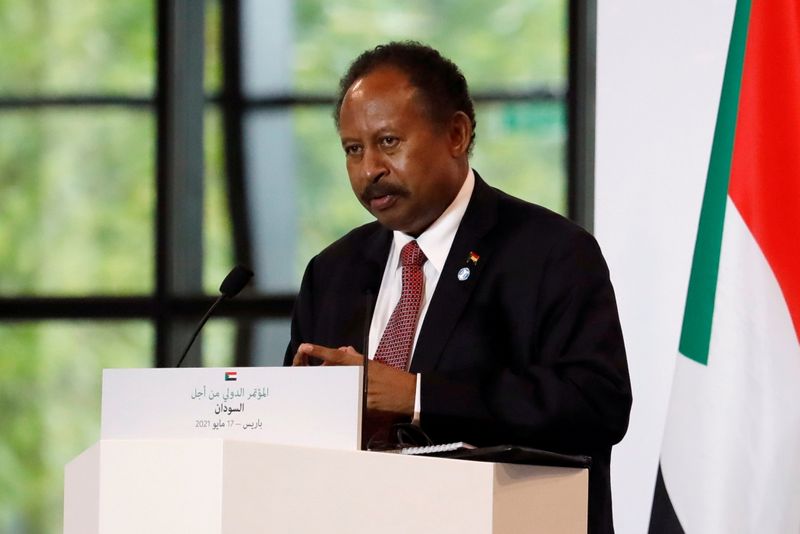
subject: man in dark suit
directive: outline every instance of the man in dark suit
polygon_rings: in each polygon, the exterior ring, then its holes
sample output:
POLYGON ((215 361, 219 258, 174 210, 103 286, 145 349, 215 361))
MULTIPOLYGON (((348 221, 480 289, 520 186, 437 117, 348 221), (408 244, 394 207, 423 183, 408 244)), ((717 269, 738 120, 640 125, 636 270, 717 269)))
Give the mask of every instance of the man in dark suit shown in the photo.
POLYGON ((465 441, 476 445, 513 444, 591 456, 589 515, 590 532, 613 532, 609 474, 611 448, 626 432, 631 402, 630 383, 614 295, 605 262, 594 238, 557 214, 492 189, 469 167, 468 158, 474 139, 474 112, 465 81, 457 67, 428 47, 412 43, 392 43, 361 54, 343 78, 335 115, 353 191, 377 221, 355 229, 313 258, 306 271, 296 306, 286 361, 298 366, 320 361, 325 365, 360 365, 365 349, 373 360, 368 367, 368 414, 412 417, 435 442, 465 441))

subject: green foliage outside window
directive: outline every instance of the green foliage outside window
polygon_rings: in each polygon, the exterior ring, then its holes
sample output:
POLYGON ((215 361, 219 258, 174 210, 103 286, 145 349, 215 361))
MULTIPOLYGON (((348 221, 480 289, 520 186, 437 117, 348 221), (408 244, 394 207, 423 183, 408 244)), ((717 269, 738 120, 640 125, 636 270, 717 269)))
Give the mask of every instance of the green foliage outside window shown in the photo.
MULTIPOLYGON (((91 108, 0 109, 0 296, 59 296, 145 294, 153 289, 155 119, 150 109, 91 108)), ((90 322, 0 323, 0 532, 11 534, 61 533, 64 464, 99 437, 99 386, 102 367, 147 366, 152 360, 152 326, 143 322, 90 322)), ((61 2, 56 0, 0 1, 0 96, 29 98, 81 94, 149 96, 155 87, 154 4, 148 1, 61 2)))
POLYGON ((55 0, 0 0, 0 95, 104 94, 131 94, 146 96, 151 94, 155 86, 155 15, 153 2, 140 0, 68 1, 55 0))
POLYGON ((94 321, 90 323, 43 322, 0 325, 0 468, 0 532, 11 534, 61 533, 63 485, 63 468, 66 462, 99 438, 100 370, 105 367, 149 367, 153 328, 144 322, 106 323, 94 321))

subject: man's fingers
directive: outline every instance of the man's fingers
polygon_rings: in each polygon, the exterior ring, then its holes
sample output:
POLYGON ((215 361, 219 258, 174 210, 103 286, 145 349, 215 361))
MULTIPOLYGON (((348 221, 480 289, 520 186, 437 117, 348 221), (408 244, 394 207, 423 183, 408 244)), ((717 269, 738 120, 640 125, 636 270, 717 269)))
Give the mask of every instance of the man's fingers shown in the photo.
POLYGON ((333 350, 322 346, 318 346, 307 343, 303 343, 298 348, 298 350, 293 358, 292 366, 306 366, 310 365, 310 357, 315 357, 322 360, 323 366, 327 360, 328 351, 333 350))
MULTIPOLYGON (((402 414, 413 414, 416 379, 415 375, 391 367, 383 363, 372 361, 368 369, 369 373, 369 387, 367 403, 368 409, 383 412, 402 414)), ((293 359, 293 366, 305 366, 309 364, 309 359, 313 357, 322 361, 322 365, 334 366, 341 365, 361 365, 364 357, 351 346, 344 346, 337 348, 331 348, 309 343, 301 343, 293 359)))
POLYGON ((380 362, 371 362, 368 370, 369 376, 369 382, 367 404, 367 409, 406 415, 413 415, 416 386, 416 375, 393 368, 380 362))
POLYGON ((308 366, 308 361, 306 355, 299 351, 293 356, 292 366, 308 366))
POLYGON ((343 347, 340 349, 336 349, 308 343, 302 343, 298 349, 298 354, 303 354, 307 357, 311 356, 321 359, 324 365, 357 365, 361 364, 361 355, 356 352, 352 347, 343 347))
POLYGON ((342 353, 340 350, 312 344, 308 343, 303 343, 298 347, 298 352, 304 354, 306 357, 311 356, 318 358, 323 361, 323 364, 335 365, 340 364, 340 361, 342 353))

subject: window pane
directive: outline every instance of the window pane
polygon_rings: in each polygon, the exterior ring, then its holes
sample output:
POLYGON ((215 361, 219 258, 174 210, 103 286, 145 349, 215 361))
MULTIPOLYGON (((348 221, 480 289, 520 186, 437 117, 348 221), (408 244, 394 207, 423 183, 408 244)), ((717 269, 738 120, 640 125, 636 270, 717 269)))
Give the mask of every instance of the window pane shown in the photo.
POLYGON ((202 348, 203 361, 202 365, 205 367, 230 367, 234 365, 235 359, 236 329, 236 321, 228 319, 211 319, 204 327, 202 333, 202 348))
POLYGON ((204 171, 205 176, 204 189, 204 235, 203 252, 204 256, 203 275, 203 287, 205 292, 216 295, 221 282, 233 266, 232 225, 229 212, 224 155, 224 140, 222 130, 222 116, 217 106, 209 106, 206 112, 204 126, 204 148, 205 152, 204 171))
POLYGON ((20 1, 2 0, 0 4, 0 64, 3 74, 0 78, 0 94, 99 93, 152 94, 155 86, 155 24, 154 1, 109 0, 88 2, 66 2, 59 0, 20 1))
POLYGON ((0 324, 0 458, 0 532, 18 533, 61 533, 64 464, 99 439, 101 369, 108 367, 146 367, 151 365, 153 350, 153 330, 148 322, 49 322, 0 324))
POLYGON ((203 330, 203 366, 208 367, 229 367, 235 365, 235 354, 237 338, 237 326, 242 326, 250 329, 248 343, 252 357, 250 365, 255 366, 281 366, 290 337, 290 319, 286 318, 254 319, 211 319, 203 330))
POLYGON ((205 21, 205 46, 204 69, 204 85, 207 93, 216 93, 221 90, 222 80, 222 64, 221 59, 222 33, 220 0, 206 0, 205 21))
POLYGON ((558 102, 540 103, 509 103, 476 105, 476 115, 478 124, 474 152, 470 163, 489 184, 517 197, 545 206, 559 213, 566 214, 567 206, 566 148, 566 127, 565 104, 558 102))
POLYGON ((253 365, 260 366, 281 366, 291 334, 291 320, 287 318, 285 319, 265 319, 254 322, 254 331, 252 355, 253 357, 253 365))
POLYGON ((397 2, 388 0, 362 0, 347 2, 329 2, 325 0, 301 0, 295 3, 296 35, 294 70, 295 89, 313 91, 332 91, 347 66, 358 52, 390 40, 419 40, 435 47, 461 67, 473 90, 492 88, 522 88, 537 84, 564 85, 566 78, 567 13, 565 0, 518 0, 498 2, 488 0, 469 2, 454 0, 397 2))
POLYGON ((0 295, 78 295, 86 293, 125 294, 148 292, 153 288, 154 146, 154 124, 150 112, 114 110, 18 111, 0 113, 0 295))

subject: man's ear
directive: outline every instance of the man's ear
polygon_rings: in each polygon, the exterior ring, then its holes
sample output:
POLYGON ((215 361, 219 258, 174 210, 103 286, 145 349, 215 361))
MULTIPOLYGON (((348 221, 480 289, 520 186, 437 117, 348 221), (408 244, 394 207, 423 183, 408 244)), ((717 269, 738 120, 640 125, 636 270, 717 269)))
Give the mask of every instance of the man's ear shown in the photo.
POLYGON ((458 111, 451 117, 448 131, 450 142, 451 156, 456 157, 462 156, 467 154, 472 136, 472 123, 468 116, 463 111, 458 111))

